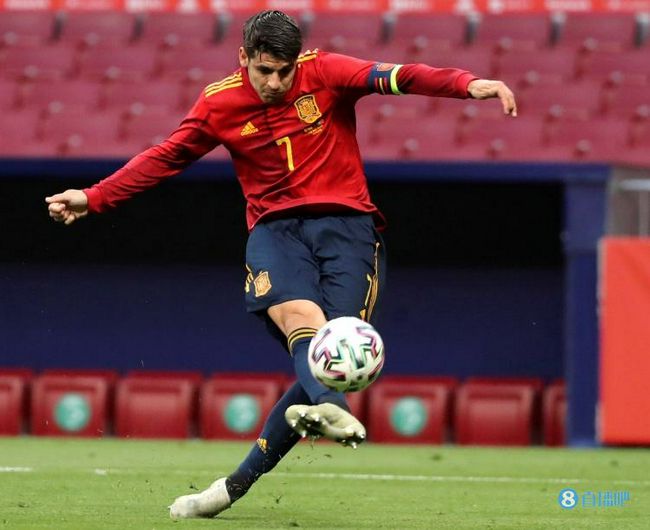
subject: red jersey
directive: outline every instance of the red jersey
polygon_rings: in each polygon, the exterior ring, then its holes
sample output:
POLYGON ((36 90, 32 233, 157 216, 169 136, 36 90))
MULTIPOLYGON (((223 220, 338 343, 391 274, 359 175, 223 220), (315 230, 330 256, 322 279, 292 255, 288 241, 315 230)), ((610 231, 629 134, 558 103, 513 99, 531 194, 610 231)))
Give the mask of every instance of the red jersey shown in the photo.
POLYGON ((219 145, 223 145, 230 152, 247 204, 247 223, 249 230, 262 219, 287 215, 298 210, 314 212, 333 212, 351 210, 373 214, 382 225, 383 218, 371 201, 357 141, 354 107, 359 98, 374 92, 399 94, 404 93, 463 98, 468 97, 467 84, 476 77, 463 70, 434 68, 420 64, 396 65, 379 63, 326 52, 308 51, 299 57, 293 84, 280 104, 264 104, 250 82, 246 68, 241 68, 221 81, 208 85, 181 124, 166 140, 136 156, 114 174, 84 191, 87 195, 89 212, 101 212, 175 174, 219 145))

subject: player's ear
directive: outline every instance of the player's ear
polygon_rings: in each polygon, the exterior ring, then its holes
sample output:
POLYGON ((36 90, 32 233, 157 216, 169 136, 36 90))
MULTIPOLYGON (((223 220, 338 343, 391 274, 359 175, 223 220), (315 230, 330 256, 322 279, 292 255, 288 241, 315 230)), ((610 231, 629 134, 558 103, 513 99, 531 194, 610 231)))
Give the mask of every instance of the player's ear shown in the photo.
POLYGON ((241 67, 247 67, 249 59, 244 48, 240 46, 239 51, 239 62, 241 67))

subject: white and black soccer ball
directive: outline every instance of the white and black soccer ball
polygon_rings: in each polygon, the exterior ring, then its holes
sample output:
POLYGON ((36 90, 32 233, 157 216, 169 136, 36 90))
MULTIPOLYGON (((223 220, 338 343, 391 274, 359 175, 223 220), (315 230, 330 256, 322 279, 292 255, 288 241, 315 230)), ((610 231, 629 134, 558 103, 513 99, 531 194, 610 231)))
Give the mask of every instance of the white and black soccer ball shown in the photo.
POLYGON ((382 338, 372 325, 356 317, 339 317, 328 322, 321 328, 311 341, 308 352, 308 360, 311 371, 315 378, 329 388, 341 392, 352 392, 362 390, 371 384, 378 376, 384 364, 384 346, 382 338))

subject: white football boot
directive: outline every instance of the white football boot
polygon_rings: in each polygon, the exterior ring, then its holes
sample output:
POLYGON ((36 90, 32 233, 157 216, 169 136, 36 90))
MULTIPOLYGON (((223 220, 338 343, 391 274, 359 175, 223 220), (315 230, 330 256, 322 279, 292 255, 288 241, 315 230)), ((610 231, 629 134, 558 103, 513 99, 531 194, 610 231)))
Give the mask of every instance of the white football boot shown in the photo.
POLYGON ((317 438, 322 436, 326 438, 354 448, 366 439, 366 428, 351 414, 335 404, 329 403, 323 403, 316 405, 292 405, 285 410, 285 419, 294 430, 303 437, 317 438))
POLYGON ((187 518, 211 518, 230 507, 232 503, 226 488, 226 478, 220 478, 213 483, 205 490, 199 493, 186 495, 178 497, 170 507, 169 506, 171 519, 175 520, 187 518))

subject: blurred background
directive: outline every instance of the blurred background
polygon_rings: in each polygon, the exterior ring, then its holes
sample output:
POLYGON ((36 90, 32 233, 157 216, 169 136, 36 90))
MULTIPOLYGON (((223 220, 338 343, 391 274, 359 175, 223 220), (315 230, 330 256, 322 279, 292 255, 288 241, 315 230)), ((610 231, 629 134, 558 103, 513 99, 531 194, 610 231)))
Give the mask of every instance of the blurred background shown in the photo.
MULTIPOLYGON (((224 399, 253 380, 246 397, 265 389, 262 413, 291 379, 291 361, 243 306, 245 228, 244 202, 226 151, 219 147, 185 172, 114 211, 65 228, 49 221, 43 197, 68 188, 83 188, 110 174, 135 154, 168 136, 206 85, 235 70, 243 22, 259 8, 281 8, 296 17, 305 34, 305 46, 388 62, 457 67, 509 83, 518 98, 519 118, 505 119, 498 102, 370 95, 358 104, 358 136, 374 201, 388 218, 389 275, 378 324, 388 350, 383 378, 366 393, 353 397, 357 413, 368 420, 375 441, 593 445, 600 442, 642 444, 650 442, 646 420, 650 407, 643 391, 650 369, 647 359, 650 295, 648 235, 650 228, 650 45, 648 41, 650 0, 571 2, 502 2, 273 1, 242 2, 168 1, 152 2, 6 0, 0 7, 0 195, 9 212, 0 235, 0 383, 5 433, 66 434, 131 433, 125 422, 163 409, 156 385, 169 384, 183 401, 164 428, 139 435, 241 437, 255 433, 262 414, 245 431, 226 423, 207 428, 212 412, 227 406, 224 399), (70 393, 92 401, 86 423, 74 430, 49 419, 70 393)), ((64 401, 78 415, 79 400, 64 401)))

